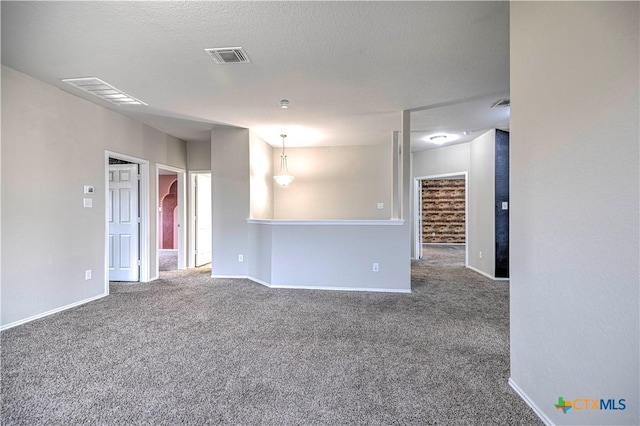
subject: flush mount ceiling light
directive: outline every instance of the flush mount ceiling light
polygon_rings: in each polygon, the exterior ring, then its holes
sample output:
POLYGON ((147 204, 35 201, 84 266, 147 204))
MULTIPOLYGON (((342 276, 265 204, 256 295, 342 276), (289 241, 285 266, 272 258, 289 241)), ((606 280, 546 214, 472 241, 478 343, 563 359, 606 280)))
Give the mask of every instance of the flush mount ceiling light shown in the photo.
POLYGON ((251 62, 247 54, 242 47, 229 47, 227 48, 210 48, 204 49, 211 57, 217 64, 247 63, 251 62))
POLYGON ((423 139, 423 140, 439 145, 445 144, 445 143, 454 141, 458 139, 458 135, 448 134, 444 134, 440 133, 440 134, 431 135, 423 139))
POLYGON ((83 78, 78 78, 62 79, 62 81, 70 85, 117 105, 120 106, 147 105, 146 103, 120 90, 98 78, 94 77, 87 77, 83 78))
POLYGON ((290 175, 288 171, 287 164, 287 157, 285 154, 285 138, 288 136, 285 134, 281 134, 280 136, 282 139, 282 153, 280 159, 281 160, 280 165, 280 173, 274 176, 275 181, 280 185, 284 187, 290 184, 294 180, 294 176, 290 175))

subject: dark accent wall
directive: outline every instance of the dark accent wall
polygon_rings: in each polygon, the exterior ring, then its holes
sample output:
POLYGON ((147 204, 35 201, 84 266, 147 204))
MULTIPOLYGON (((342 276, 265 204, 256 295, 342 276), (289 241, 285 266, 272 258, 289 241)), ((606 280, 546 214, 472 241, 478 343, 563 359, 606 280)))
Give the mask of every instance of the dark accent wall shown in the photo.
POLYGON ((509 278, 509 209, 503 209, 503 202, 509 202, 509 133, 501 130, 496 130, 495 147, 495 242, 496 246, 495 253, 495 277, 500 278, 509 278))
POLYGON ((465 179, 430 179, 422 181, 422 207, 423 243, 465 243, 465 179))

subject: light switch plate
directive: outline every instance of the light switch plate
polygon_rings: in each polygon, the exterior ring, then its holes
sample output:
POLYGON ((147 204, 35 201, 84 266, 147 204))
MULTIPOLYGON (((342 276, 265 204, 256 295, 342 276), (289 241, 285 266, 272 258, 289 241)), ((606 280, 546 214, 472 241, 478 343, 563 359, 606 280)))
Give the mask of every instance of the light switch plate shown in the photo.
POLYGON ((90 198, 84 198, 83 201, 83 207, 86 208, 92 208, 92 201, 94 201, 90 198))
POLYGON ((384 203, 377 203, 377 209, 381 210, 384 209, 384 203))
POLYGON ((508 210, 508 202, 502 202, 502 210, 508 210))

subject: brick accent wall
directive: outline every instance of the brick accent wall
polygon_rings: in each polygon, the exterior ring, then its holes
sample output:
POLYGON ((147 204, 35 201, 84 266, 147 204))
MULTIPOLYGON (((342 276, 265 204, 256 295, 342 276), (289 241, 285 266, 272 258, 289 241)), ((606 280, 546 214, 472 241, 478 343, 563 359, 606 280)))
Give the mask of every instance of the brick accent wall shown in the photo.
POLYGON ((465 243, 465 179, 435 179, 422 181, 422 207, 423 243, 465 243))

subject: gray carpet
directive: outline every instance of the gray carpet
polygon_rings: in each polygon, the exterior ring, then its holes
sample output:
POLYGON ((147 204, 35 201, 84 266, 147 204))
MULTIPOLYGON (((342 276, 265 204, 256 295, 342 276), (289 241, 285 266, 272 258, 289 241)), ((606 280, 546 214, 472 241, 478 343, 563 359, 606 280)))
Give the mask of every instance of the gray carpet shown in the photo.
POLYGON ((166 272, 153 284, 112 284, 109 297, 2 332, 2 400, 1 419, 3 425, 98 424, 116 425, 133 424, 374 425, 464 425, 534 425, 543 424, 507 385, 509 373, 508 284, 490 280, 459 265, 464 248, 435 248, 435 253, 413 263, 413 291, 412 295, 272 289, 244 280, 211 279, 209 269, 166 272))
POLYGON ((172 271, 178 269, 178 254, 177 250, 173 251, 159 250, 158 257, 159 267, 159 271, 172 271))

